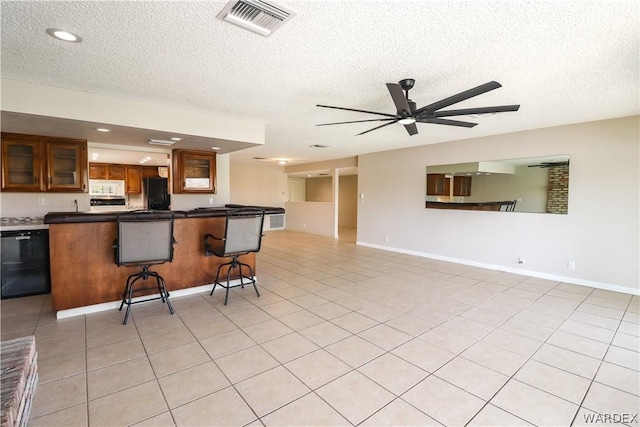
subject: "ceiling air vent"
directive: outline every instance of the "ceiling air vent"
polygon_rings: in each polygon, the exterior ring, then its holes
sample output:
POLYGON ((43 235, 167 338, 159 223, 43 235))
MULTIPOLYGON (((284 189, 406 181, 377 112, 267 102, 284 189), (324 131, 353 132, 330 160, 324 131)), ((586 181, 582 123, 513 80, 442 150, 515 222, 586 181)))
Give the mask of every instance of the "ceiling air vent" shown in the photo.
POLYGON ((177 142, 177 141, 164 140, 156 139, 149 139, 148 142, 149 144, 154 145, 167 146, 171 146, 177 142))
POLYGON ((309 147, 314 148, 326 148, 329 146, 325 145, 317 144, 312 144, 314 145, 310 145, 309 147))
POLYGON ((267 37, 277 30, 285 22, 294 16, 294 13, 280 6, 260 0, 233 0, 226 5, 222 11, 218 14, 218 18, 267 37))

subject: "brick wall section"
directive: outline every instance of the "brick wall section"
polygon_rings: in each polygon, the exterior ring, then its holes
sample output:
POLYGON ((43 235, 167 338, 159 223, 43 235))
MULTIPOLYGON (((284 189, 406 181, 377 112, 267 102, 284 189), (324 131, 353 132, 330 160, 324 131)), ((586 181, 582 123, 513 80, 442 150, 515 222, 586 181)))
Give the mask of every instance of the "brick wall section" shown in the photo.
POLYGON ((568 214, 568 201, 569 179, 569 165, 565 166, 556 166, 548 169, 547 205, 546 210, 547 213, 562 214, 568 214))

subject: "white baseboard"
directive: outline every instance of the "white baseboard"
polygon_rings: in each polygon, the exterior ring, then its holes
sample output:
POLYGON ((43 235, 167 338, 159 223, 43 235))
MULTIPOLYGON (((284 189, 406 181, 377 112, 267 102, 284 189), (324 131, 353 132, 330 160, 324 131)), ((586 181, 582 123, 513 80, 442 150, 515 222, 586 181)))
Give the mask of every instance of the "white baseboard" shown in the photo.
POLYGON ((550 274, 547 273, 504 266, 484 263, 434 254, 390 247, 364 242, 356 241, 356 245, 393 252, 400 253, 466 265, 495 270, 561 282, 590 287, 633 295, 640 295, 640 289, 634 289, 618 285, 582 279, 573 277, 550 274))
MULTIPOLYGON (((57 319, 63 319, 75 316, 97 313, 100 312, 120 308, 121 300, 109 302, 97 304, 81 307, 57 311, 56 316, 57 319)), ((214 283, 200 286, 170 291, 170 297, 173 298, 191 295, 204 292, 210 292, 214 283)), ((134 302, 143 300, 154 295, 147 295, 133 298, 134 302)), ((239 279, 229 281, 232 286, 240 283, 239 279)), ((224 288, 219 288, 215 288, 224 290, 224 288)))

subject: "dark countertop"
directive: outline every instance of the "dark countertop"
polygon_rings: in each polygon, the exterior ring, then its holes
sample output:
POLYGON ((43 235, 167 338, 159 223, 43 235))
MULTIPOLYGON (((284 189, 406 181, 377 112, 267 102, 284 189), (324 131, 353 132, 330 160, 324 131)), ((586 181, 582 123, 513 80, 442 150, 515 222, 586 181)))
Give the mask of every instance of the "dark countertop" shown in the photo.
POLYGON ((444 206, 448 205, 455 206, 487 206, 504 205, 508 205, 513 203, 513 201, 499 201, 477 202, 447 202, 427 201, 426 204, 429 205, 433 204, 434 205, 439 205, 444 206))
MULTIPOLYGON (((125 212, 110 212, 51 212, 45 215, 44 220, 44 224, 86 223, 101 222, 109 222, 116 221, 118 215, 128 214, 125 212)), ((173 212, 174 219, 215 217, 224 217, 229 209, 252 208, 263 210, 266 215, 279 214, 285 214, 284 208, 274 207, 249 206, 243 205, 229 204, 223 207, 211 207, 199 208, 188 211, 160 211, 163 213, 173 212)))

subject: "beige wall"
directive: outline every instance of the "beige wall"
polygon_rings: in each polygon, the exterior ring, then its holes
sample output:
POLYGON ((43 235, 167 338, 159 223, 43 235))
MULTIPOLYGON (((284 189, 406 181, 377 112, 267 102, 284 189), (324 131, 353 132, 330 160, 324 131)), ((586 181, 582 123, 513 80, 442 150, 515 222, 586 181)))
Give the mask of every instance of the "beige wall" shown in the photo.
POLYGON ((231 203, 251 205, 283 207, 287 192, 287 179, 285 175, 283 166, 267 164, 256 164, 232 161, 230 165, 230 197, 231 203))
POLYGON ((342 227, 357 227, 357 175, 349 175, 347 176, 339 176, 339 190, 338 213, 338 225, 342 227))
POLYGON ((358 210, 358 240, 359 244, 525 274, 638 294, 640 246, 639 227, 640 210, 639 137, 639 117, 631 117, 535 130, 362 155, 358 161, 359 192, 366 195, 358 210), (540 156, 567 153, 571 159, 571 176, 569 186, 569 215, 564 215, 442 210, 424 208, 425 180, 425 166, 486 160, 540 156), (574 271, 567 268, 568 260, 575 263, 574 271), (525 265, 517 264, 518 257, 525 257, 525 265))
POLYGON ((317 178, 307 178, 305 181, 305 200, 309 202, 333 202, 332 188, 333 178, 331 177, 319 177, 317 178))

